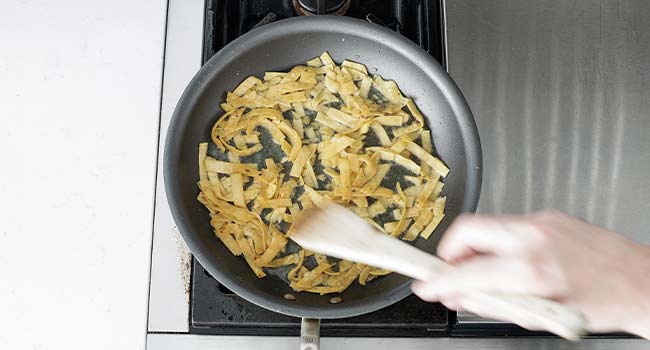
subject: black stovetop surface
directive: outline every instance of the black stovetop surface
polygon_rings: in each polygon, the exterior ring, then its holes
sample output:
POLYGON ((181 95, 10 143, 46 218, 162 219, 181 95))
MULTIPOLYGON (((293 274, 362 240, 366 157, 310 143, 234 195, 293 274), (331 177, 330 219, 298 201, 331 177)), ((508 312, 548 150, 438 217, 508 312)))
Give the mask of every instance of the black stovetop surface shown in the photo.
MULTIPOLYGON (((190 319, 190 333, 233 335, 274 335, 295 336, 299 335, 300 319, 273 312, 250 303, 227 289, 211 276, 198 262, 194 259, 192 281, 190 319)), ((412 295, 400 302, 378 311, 355 317, 340 319, 327 319, 321 321, 321 335, 326 336, 407 337, 446 336, 449 327, 448 312, 442 305, 424 302, 412 295)))
MULTIPOLYGON (((300 319, 272 312, 250 303, 228 290, 216 280, 194 259, 191 286, 190 311, 190 333, 234 335, 299 335, 300 319)), ((447 335, 454 315, 441 305, 423 302, 413 295, 395 304, 375 312, 347 319, 323 320, 321 326, 321 334, 325 336, 402 336, 438 336, 447 335)), ((412 40, 445 66, 444 29, 441 0, 351 0, 345 15, 368 20, 379 25, 383 25, 404 35, 406 40, 412 40)), ((252 28, 273 21, 298 15, 291 0, 206 0, 203 48, 203 59, 204 63, 228 43, 252 28)))
MULTIPOLYGON (((446 55, 444 41, 444 21, 442 5, 442 0, 350 0, 350 4, 345 16, 369 20, 393 29, 417 44, 430 54, 446 68, 446 55)), ((228 43, 256 26, 269 21, 298 16, 293 4, 293 0, 206 0, 206 4, 203 49, 203 62, 205 62, 228 43)))

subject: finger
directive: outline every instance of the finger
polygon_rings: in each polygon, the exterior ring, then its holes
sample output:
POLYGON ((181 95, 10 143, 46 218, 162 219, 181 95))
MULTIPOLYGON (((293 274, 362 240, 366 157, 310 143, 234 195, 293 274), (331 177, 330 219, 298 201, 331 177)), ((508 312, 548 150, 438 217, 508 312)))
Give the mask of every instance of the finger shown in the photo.
POLYGON ((518 220, 511 217, 495 217, 463 215, 456 219, 444 235, 439 244, 437 253, 442 258, 448 261, 459 261, 464 259, 477 253, 488 253, 499 254, 513 252, 518 250, 518 237, 510 230, 511 226, 505 227, 503 222, 518 220))
POLYGON ((412 284, 412 288, 415 294, 425 301, 434 302, 439 302, 441 303, 450 310, 460 311, 464 310, 460 304, 461 296, 448 296, 443 299, 440 299, 434 296, 426 294, 422 294, 420 291, 422 287, 421 286, 427 283, 420 281, 416 281, 412 284))
POLYGON ((535 331, 542 329, 541 325, 536 324, 527 319, 519 318, 509 318, 499 312, 500 311, 480 301, 481 300, 470 296, 463 296, 454 300, 454 305, 456 305, 460 308, 485 318, 502 321, 514 323, 526 329, 535 331))
POLYGON ((479 256, 470 259, 436 276, 434 280, 414 283, 413 288, 415 294, 426 300, 435 301, 462 294, 470 294, 474 292, 500 292, 507 293, 540 294, 540 284, 530 266, 518 257, 479 256))

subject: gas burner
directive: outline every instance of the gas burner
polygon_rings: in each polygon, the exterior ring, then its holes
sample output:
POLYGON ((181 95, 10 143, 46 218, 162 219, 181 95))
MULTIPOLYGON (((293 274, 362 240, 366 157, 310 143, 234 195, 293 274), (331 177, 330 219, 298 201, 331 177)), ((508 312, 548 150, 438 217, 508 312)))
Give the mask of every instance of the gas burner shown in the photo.
POLYGON ((337 15, 341 16, 346 13, 350 5, 350 0, 294 0, 292 1, 297 13, 302 16, 323 15, 337 15))

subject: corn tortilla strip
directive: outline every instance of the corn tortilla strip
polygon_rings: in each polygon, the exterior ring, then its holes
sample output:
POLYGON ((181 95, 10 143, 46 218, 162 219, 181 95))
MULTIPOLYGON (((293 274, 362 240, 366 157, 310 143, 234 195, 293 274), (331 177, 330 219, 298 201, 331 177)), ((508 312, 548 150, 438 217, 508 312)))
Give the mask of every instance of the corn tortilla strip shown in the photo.
POLYGON ((403 137, 406 138, 409 134, 420 131, 421 126, 419 125, 414 123, 409 125, 395 129, 393 132, 394 137, 398 137, 399 138, 403 137))
POLYGON ((348 159, 342 158, 338 160, 338 164, 341 174, 341 187, 342 199, 345 203, 351 200, 351 174, 350 163, 348 159))
POLYGON ((280 252, 287 244, 287 240, 282 234, 278 233, 274 233, 272 240, 268 248, 259 258, 254 261, 257 266, 267 266, 280 252))
POLYGON ((291 170, 289 175, 297 178, 301 176, 303 169, 308 161, 312 153, 312 147, 303 147, 300 151, 292 166, 291 170))
POLYGON ((205 161, 207 157, 207 153, 208 145, 206 142, 199 144, 198 154, 199 162, 199 177, 200 181, 207 181, 208 179, 207 171, 205 165, 205 161))
POLYGON ((323 159, 327 160, 331 158, 338 153, 344 150, 353 144, 355 140, 349 137, 345 136, 339 136, 337 135, 331 139, 329 143, 325 146, 321 153, 323 159))
POLYGON ((424 185, 421 192, 419 194, 417 199, 416 204, 419 208, 423 207, 429 200, 434 191, 437 186, 439 181, 439 177, 430 177, 424 185))
POLYGON ((390 168, 390 164, 380 164, 378 166, 376 174, 365 184, 362 189, 364 192, 369 194, 374 192, 380 184, 390 168))
POLYGON ((243 187, 243 177, 241 173, 237 173, 230 176, 231 180, 233 199, 234 204, 239 207, 244 208, 246 207, 246 205, 243 187))
POLYGON ((323 64, 320 58, 318 57, 315 58, 310 60, 306 62, 307 66, 314 67, 321 67, 323 64))
POLYGON ((446 197, 439 197, 434 200, 433 207, 433 212, 435 216, 443 216, 444 214, 444 210, 446 203, 446 197))
POLYGON ((405 122, 405 118, 401 116, 397 115, 383 115, 385 116, 380 116, 373 119, 373 121, 386 126, 402 126, 405 122))
POLYGON ((433 211, 429 209, 419 211, 420 215, 416 219, 414 223, 409 228, 406 233, 402 238, 407 241, 412 241, 416 239, 421 231, 422 231, 427 223, 432 219, 433 215, 433 211))
POLYGON ((327 51, 326 51, 321 54, 320 59, 323 65, 333 65, 335 64, 333 60, 327 51))
POLYGON ((255 262, 255 256, 247 240, 242 236, 236 237, 236 241, 238 244, 243 254, 246 261, 249 265, 258 278, 262 278, 266 276, 264 272, 255 262))
POLYGON ((354 127, 358 122, 359 120, 348 114, 333 108, 329 108, 325 114, 335 121, 341 124, 350 128, 354 127))
POLYGON ((439 181, 433 193, 433 198, 437 198, 441 193, 444 187, 444 183, 440 182, 439 181))
POLYGON ((251 241, 253 242, 253 246, 255 254, 258 255, 262 254, 265 251, 266 247, 266 243, 264 239, 264 236, 260 234, 255 234, 250 237, 251 241))
POLYGON ((228 233, 220 229, 218 229, 214 231, 215 235, 220 239, 233 255, 237 256, 242 255, 242 252, 238 244, 232 236, 228 233))
POLYGON ((419 235, 425 239, 428 239, 433 232, 440 223, 444 217, 444 213, 443 215, 439 216, 434 215, 432 219, 429 223, 419 235))
POLYGON ((431 131, 427 130, 422 130, 420 133, 420 137, 422 140, 422 148, 428 153, 433 153, 433 145, 431 142, 431 131))
POLYGON ((340 292, 341 291, 345 290, 359 275, 363 267, 359 264, 354 264, 342 274, 337 276, 332 276, 330 279, 331 282, 329 284, 333 287, 338 287, 340 292))
POLYGON ((386 212, 386 208, 384 207, 380 201, 375 201, 374 203, 368 206, 368 212, 369 216, 373 218, 386 212))
POLYGON ((303 289, 314 287, 316 279, 322 276, 323 272, 332 266, 328 263, 326 264, 320 264, 310 271, 305 274, 301 279, 296 282, 291 284, 291 287, 295 290, 299 291, 303 289))
POLYGON ((288 265, 295 264, 297 263, 299 258, 298 254, 290 254, 292 255, 287 255, 283 257, 277 258, 268 263, 264 265, 264 267, 275 268, 288 265))
POLYGON ((303 290, 305 291, 322 295, 333 293, 341 292, 341 288, 337 286, 338 287, 322 286, 317 286, 315 287, 310 288, 303 290))
MULTIPOLYGON (((428 130, 422 130, 420 134, 422 147, 427 153, 432 154, 433 154, 433 149, 430 131, 428 130)), ((424 163, 421 164, 422 169, 422 173, 426 175, 430 173, 428 164, 424 163)))
POLYGON ((367 180, 363 171, 359 171, 356 175, 354 180, 353 181, 352 186, 356 188, 358 188, 364 185, 367 181, 367 180))
POLYGON ((372 123, 371 122, 370 127, 373 131, 377 137, 379 141, 382 146, 386 147, 391 145, 391 141, 390 138, 383 127, 380 124, 376 123, 372 123))
POLYGON ((443 177, 446 177, 449 171, 449 170, 444 163, 434 156, 427 152, 421 147, 412 141, 408 141, 406 144, 406 149, 423 162, 424 162, 428 165, 439 174, 443 177))
POLYGON ((306 160, 302 175, 306 185, 312 187, 318 187, 318 182, 314 171, 311 162, 308 160, 306 160))
POLYGON ((340 66, 345 67, 353 69, 360 72, 366 76, 368 75, 367 69, 365 65, 355 62, 347 60, 344 60, 340 66))
POLYGON ((346 126, 337 122, 333 119, 325 114, 321 112, 318 112, 315 121, 338 132, 344 132, 349 130, 349 127, 346 126))
POLYGON ((292 125, 298 135, 301 139, 301 141, 304 137, 304 128, 302 120, 299 116, 294 116, 293 120, 292 121, 292 125))
POLYGON ((410 112, 412 116, 416 119, 418 125, 423 126, 424 124, 424 118, 412 99, 408 98, 406 102, 406 106, 410 112))
POLYGON ((407 169, 411 172, 415 174, 420 174, 421 167, 413 161, 391 150, 378 147, 368 147, 367 149, 374 151, 379 154, 382 160, 388 161, 392 161, 401 166, 407 169))
POLYGON ((274 199, 270 199, 264 200, 260 202, 259 206, 263 208, 285 208, 289 207, 293 204, 292 203, 290 198, 278 198, 274 199))
POLYGON ((296 262, 296 266, 292 269, 289 271, 287 276, 289 280, 289 281, 294 282, 298 280, 298 274, 300 270, 303 266, 305 255, 305 250, 300 250, 298 253, 298 262, 296 262))
POLYGON ((277 125, 280 130, 289 140, 291 144, 291 150, 289 153, 289 160, 293 161, 297 158, 299 153, 302 148, 302 140, 296 131, 287 124, 283 122, 277 122, 276 126, 277 125))
POLYGON ((410 182, 411 184, 416 185, 421 185, 422 181, 422 178, 415 176, 404 175, 404 179, 410 182))
POLYGON ((356 197, 352 198, 352 202, 358 207, 361 208, 368 208, 369 205, 365 196, 361 197, 356 197))
POLYGON ((270 98, 275 97, 279 97, 280 95, 302 91, 313 88, 314 84, 296 81, 288 81, 269 87, 266 97, 270 98))
POLYGON ((370 266, 365 266, 361 271, 359 275, 359 284, 365 286, 371 271, 374 268, 370 266))
POLYGON ((284 77, 287 73, 283 72, 265 72, 263 79, 265 81, 269 81, 276 78, 280 78, 284 77))
POLYGON ((377 268, 375 268, 370 271, 371 276, 372 275, 377 276, 383 276, 391 273, 393 272, 388 270, 377 268))
POLYGON ((276 101, 283 103, 288 104, 299 102, 304 102, 308 100, 308 98, 304 91, 297 91, 299 92, 295 92, 282 95, 275 97, 276 101))
POLYGON ((257 77, 253 76, 249 76, 243 81, 233 90, 233 94, 240 96, 244 95, 250 89, 257 84, 261 83, 261 82, 257 77))
POLYGON ((222 161, 209 157, 207 157, 204 162, 207 172, 213 172, 222 174, 231 175, 236 173, 255 174, 259 174, 256 164, 249 164, 235 163, 222 161))

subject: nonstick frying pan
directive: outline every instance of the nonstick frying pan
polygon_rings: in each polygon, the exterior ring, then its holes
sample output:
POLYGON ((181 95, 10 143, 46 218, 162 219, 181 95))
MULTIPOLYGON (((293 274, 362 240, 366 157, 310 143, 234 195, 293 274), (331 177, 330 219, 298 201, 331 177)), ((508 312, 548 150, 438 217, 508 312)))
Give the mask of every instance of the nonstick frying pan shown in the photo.
POLYGON ((293 292, 285 282, 273 275, 259 280, 241 257, 233 256, 214 234, 210 226, 208 211, 197 201, 198 161, 197 148, 199 143, 210 139, 210 130, 215 120, 223 113, 218 104, 225 99, 225 95, 249 75, 261 75, 266 71, 285 71, 327 51, 338 62, 347 59, 365 64, 371 72, 396 81, 406 96, 412 97, 425 117, 432 135, 436 152, 451 170, 444 182, 447 199, 446 216, 430 240, 418 239, 414 245, 425 251, 434 252, 440 236, 456 216, 463 212, 471 212, 475 210, 480 192, 482 165, 479 137, 473 117, 462 94, 449 76, 433 58, 406 38, 381 26, 348 17, 314 16, 287 19, 255 29, 232 42, 210 59, 195 76, 185 90, 174 112, 166 139, 164 163, 164 177, 168 200, 175 220, 190 250, 202 265, 222 284, 247 300, 265 308, 284 314, 306 318, 338 318, 349 317, 378 310, 399 301, 410 294, 410 279, 400 275, 392 274, 378 279, 363 287, 355 283, 338 296, 344 301, 336 304, 329 303, 332 296, 293 292), (293 293, 296 300, 288 300, 283 297, 287 293, 293 293))

